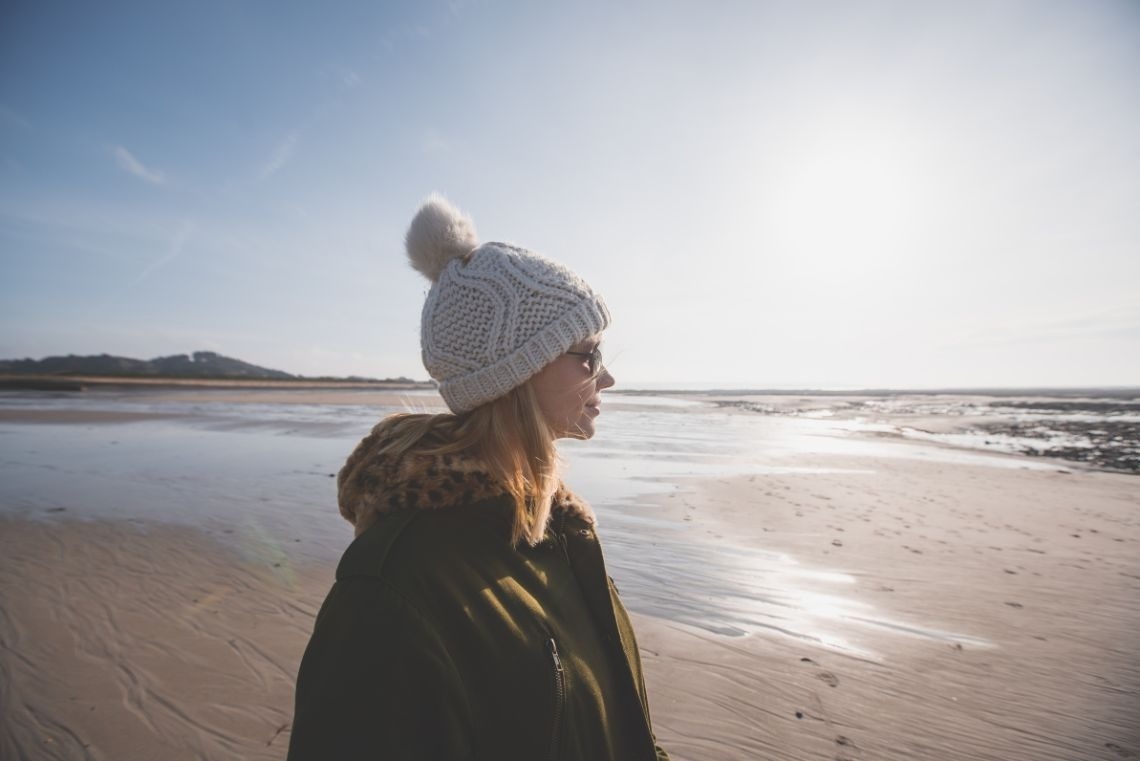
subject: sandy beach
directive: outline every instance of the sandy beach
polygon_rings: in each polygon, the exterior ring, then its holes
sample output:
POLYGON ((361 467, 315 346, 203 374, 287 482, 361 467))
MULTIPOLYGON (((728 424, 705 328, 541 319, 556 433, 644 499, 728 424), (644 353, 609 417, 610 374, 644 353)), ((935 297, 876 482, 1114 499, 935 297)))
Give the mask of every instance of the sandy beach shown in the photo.
MULTIPOLYGON (((1047 472, 900 461, 871 480, 847 476, 763 476, 729 479, 702 487, 690 499, 695 520, 707 520, 715 533, 757 546, 776 547, 807 563, 840 569, 854 578, 851 598, 898 618, 965 637, 902 636, 883 627, 838 626, 860 652, 843 652, 783 636, 713 637, 664 624, 643 627, 658 707, 658 731, 681 758, 880 759, 1108 759, 1136 757, 1140 723, 1140 653, 1134 633, 1140 628, 1140 515, 1135 477, 1101 473, 1047 472)), ((859 608, 836 615, 859 618, 859 608)))
MULTIPOLYGON (((572 450, 568 480, 588 498, 595 487, 612 572, 638 623, 658 738, 676 759, 981 759, 1031 761, 1140 759, 1140 479, 1055 461, 994 454, 978 459, 941 446, 882 433, 830 431, 808 448, 779 449, 729 466, 712 456, 675 455, 683 476, 596 471, 621 442, 594 441, 604 454, 591 461, 572 450), (676 570, 653 564, 653 546, 681 542, 708 559, 676 570), (610 476, 646 493, 626 503, 602 487, 610 476), (692 617, 668 607, 684 591, 692 617)), ((257 495, 212 494, 203 479, 168 484, 168 493, 131 476, 68 491, 49 486, 88 472, 72 464, 46 474, 43 448, 53 435, 116 443, 129 456, 132 431, 150 431, 139 452, 189 420, 214 416, 212 404, 374 404, 376 400, 305 392, 304 398, 244 397, 232 390, 167 392, 141 406, 61 407, 25 400, 0 406, 5 476, 32 472, 27 486, 5 485, 0 506, 0 750, 2 759, 281 759, 287 748, 296 669, 318 607, 331 582, 337 551, 352 538, 329 499, 297 501, 328 533, 256 510, 257 495), (216 500, 219 509, 193 521, 115 504, 96 511, 83 505, 113 501, 99 489, 125 499, 216 500)), ((710 417, 699 408, 614 398, 611 417, 686 434, 697 422, 755 435, 753 413, 735 408, 710 417)), ((323 420, 281 423, 278 432, 310 424, 313 437, 263 439, 322 452, 295 481, 326 492, 343 435, 323 420)), ((234 440, 236 424, 218 417, 201 435, 206 442, 234 440)))

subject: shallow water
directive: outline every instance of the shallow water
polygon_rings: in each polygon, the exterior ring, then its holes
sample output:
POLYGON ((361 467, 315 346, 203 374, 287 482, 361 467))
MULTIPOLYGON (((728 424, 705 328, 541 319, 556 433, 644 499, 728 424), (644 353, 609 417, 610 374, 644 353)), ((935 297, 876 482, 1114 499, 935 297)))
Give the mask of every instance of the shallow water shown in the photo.
MULTIPOLYGON (((248 559, 287 569, 291 563, 332 563, 351 539, 351 527, 337 516, 334 475, 349 452, 379 418, 397 409, 353 404, 319 405, 189 400, 136 393, 93 392, 77 395, 10 393, 0 396, 0 411, 109 412, 158 417, 115 423, 0 422, 0 511, 40 520, 66 519, 172 523, 198 527, 236 545, 248 559)), ((642 398, 641 405, 607 410, 594 441, 564 443, 568 483, 596 506, 612 572, 630 609, 731 637, 767 630, 868 658, 877 655, 856 644, 868 630, 980 645, 969 634, 937 631, 914 622, 896 621, 859 598, 858 580, 839 569, 806 567, 790 555, 703 538, 693 523, 663 518, 651 499, 693 479, 755 473, 816 473, 837 471, 803 466, 803 454, 849 454, 873 458, 916 457, 1011 467, 1044 466, 1018 459, 856 437, 866 428, 855 422, 743 415, 709 407, 703 413, 642 398)), ((854 477, 874 478, 874 470, 843 470, 854 477)))
POLYGON ((1068 460, 1101 469, 1140 474, 1140 389, 1056 392, 1050 397, 1038 392, 1018 398, 979 395, 901 394, 849 398, 822 396, 800 398, 800 403, 778 404, 722 399, 716 404, 747 409, 756 412, 819 420, 849 420, 863 425, 869 419, 905 420, 939 418, 955 422, 953 431, 929 431, 903 424, 884 428, 909 438, 969 449, 1068 460))

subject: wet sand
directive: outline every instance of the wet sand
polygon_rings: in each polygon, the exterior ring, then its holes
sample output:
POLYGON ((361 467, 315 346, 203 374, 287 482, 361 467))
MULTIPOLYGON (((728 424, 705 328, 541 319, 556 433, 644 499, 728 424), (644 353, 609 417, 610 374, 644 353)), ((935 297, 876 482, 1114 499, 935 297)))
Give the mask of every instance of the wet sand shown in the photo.
MULTIPOLYGON (((834 573, 825 582, 842 586, 842 594, 734 602, 756 606, 755 625, 745 636, 727 636, 665 618, 636 613, 658 737, 677 759, 1013 759, 1017 761, 1140 758, 1140 518, 1140 484, 1135 477, 1033 462, 1033 469, 920 459, 814 454, 795 457, 796 470, 686 479, 678 490, 651 497, 658 518, 716 546, 769 553, 790 564, 834 573)), ((251 553, 216 525, 215 534, 134 520, 75 520, 70 512, 25 509, 0 521, 0 759, 280 759, 287 744, 295 669, 333 572, 333 562, 296 563, 280 553, 251 553)), ((760 564, 752 586, 779 585, 760 564)))
POLYGON ((729 639, 656 621, 641 628, 659 733, 679 757, 694 759, 1013 759, 1035 761, 1140 758, 1140 510, 1140 491, 1133 476, 1090 472, 1024 470, 900 460, 864 479, 847 475, 757 475, 704 484, 692 493, 662 500, 727 540, 782 549, 806 564, 842 569, 853 578, 846 608, 820 611, 820 631, 837 636, 829 645, 776 634, 729 639), (859 626, 863 617, 903 623, 859 626), (907 633, 906 622, 922 622, 918 632, 907 633))
POLYGON ((194 530, 120 523, 88 522, 0 521, 0 611, 0 677, 3 717, 0 721, 0 759, 283 759, 291 717, 295 672, 317 610, 331 579, 331 569, 304 571, 249 559, 194 530))

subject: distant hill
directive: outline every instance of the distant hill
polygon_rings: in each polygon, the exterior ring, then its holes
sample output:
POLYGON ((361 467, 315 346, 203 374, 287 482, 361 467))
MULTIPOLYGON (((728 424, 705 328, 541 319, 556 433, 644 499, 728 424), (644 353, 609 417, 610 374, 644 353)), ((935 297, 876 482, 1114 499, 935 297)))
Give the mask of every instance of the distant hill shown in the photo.
POLYGON ((25 375, 102 376, 194 378, 295 379, 299 377, 282 371, 265 368, 207 351, 199 351, 189 355, 181 354, 142 360, 105 354, 90 356, 57 356, 40 359, 0 360, 0 373, 25 375))

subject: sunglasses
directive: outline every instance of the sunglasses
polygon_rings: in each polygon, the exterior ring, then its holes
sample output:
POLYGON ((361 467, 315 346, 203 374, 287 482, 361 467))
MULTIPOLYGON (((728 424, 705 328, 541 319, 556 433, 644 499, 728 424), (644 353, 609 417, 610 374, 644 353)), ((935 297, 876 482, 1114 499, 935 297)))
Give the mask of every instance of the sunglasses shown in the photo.
POLYGON ((603 366, 601 348, 600 344, 589 352, 581 352, 567 351, 566 354, 583 357, 587 358, 587 366, 590 373, 591 377, 597 376, 600 372, 603 366))

